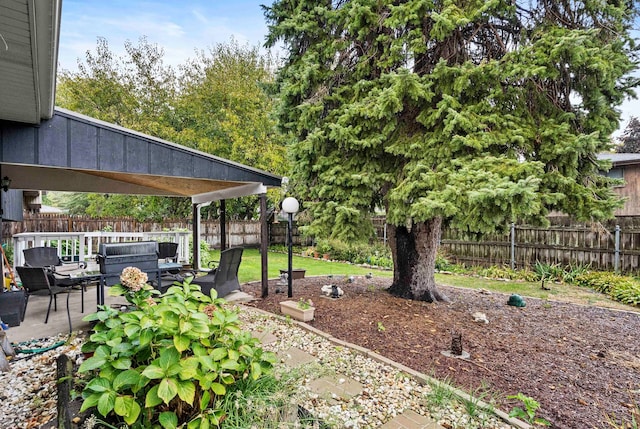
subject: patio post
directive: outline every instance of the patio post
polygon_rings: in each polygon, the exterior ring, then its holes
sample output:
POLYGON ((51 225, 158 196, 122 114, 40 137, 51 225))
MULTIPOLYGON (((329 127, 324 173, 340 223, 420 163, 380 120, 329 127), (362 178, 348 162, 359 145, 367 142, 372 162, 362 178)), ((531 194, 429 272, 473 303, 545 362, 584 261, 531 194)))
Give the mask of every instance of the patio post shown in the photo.
POLYGON ((220 250, 222 251, 226 250, 227 246, 226 239, 226 200, 222 199, 220 202, 220 235, 221 233, 220 242, 220 250))
POLYGON ((192 204, 193 230, 192 229, 193 239, 193 267, 196 271, 200 269, 199 241, 200 217, 200 208, 199 204, 192 204))
MULTIPOLYGON (((4 197, 3 192, 0 191, 0 246, 1 246, 4 238, 3 235, 3 220, 4 212, 3 207, 4 197)), ((2 270, 2 287, 4 287, 4 275, 5 269, 4 258, 0 258, 0 266, 2 270)), ((2 177, 2 166, 0 163, 0 177, 2 177)))
POLYGON ((268 241, 267 206, 266 194, 260 194, 260 219, 261 237, 260 242, 261 264, 261 291, 262 298, 266 298, 268 294, 268 241))

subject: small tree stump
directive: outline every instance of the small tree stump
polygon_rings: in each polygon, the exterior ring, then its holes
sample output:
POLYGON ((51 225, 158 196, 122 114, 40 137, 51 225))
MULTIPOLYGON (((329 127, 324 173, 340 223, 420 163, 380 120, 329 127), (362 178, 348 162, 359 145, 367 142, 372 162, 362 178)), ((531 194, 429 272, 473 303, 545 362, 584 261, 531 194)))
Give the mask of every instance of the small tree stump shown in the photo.
POLYGON ((452 336, 451 347, 451 353, 455 356, 460 356, 463 354, 462 339, 462 334, 457 332, 453 332, 452 336))

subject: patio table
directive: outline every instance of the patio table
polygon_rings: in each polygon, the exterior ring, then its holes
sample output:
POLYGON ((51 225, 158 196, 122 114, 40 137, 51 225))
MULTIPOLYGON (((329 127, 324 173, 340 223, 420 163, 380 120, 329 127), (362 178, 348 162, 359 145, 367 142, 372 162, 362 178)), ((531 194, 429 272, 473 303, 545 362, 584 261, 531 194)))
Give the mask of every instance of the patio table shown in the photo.
MULTIPOLYGON (((82 293, 84 293, 84 287, 89 283, 94 282, 98 283, 96 290, 97 290, 97 305, 101 305, 104 304, 104 285, 103 276, 99 269, 85 269, 83 270, 77 271, 69 274, 70 278, 76 280, 80 283, 82 289, 82 293)), ((84 312, 84 299, 82 299, 81 310, 81 312, 84 312)))

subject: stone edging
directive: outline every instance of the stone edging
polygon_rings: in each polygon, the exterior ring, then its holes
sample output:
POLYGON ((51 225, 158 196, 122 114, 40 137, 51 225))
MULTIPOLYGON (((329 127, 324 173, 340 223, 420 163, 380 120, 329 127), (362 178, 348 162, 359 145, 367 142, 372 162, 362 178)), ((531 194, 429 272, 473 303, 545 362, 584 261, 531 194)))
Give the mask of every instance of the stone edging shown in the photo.
MULTIPOLYGON (((303 329, 319 336, 338 346, 346 347, 361 355, 372 359, 380 363, 391 366, 402 372, 407 374, 418 383, 425 385, 429 384, 447 388, 455 395, 464 401, 469 401, 473 400, 479 407, 491 412, 509 424, 522 429, 534 429, 531 425, 518 419, 511 417, 503 411, 498 409, 483 401, 473 398, 470 394, 427 375, 414 370, 402 364, 398 363, 368 349, 336 338, 306 323, 292 319, 286 321, 294 323, 303 329)), ((269 317, 275 317, 285 320, 283 316, 254 307, 236 304, 241 307, 245 307, 269 317)))

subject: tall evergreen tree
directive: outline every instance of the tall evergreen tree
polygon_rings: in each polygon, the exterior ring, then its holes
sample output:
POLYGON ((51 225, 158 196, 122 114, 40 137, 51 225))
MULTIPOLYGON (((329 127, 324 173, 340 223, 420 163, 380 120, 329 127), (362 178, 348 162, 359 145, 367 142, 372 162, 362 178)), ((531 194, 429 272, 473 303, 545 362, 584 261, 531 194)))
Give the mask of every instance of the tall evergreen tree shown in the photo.
POLYGON ((628 32, 635 15, 631 2, 592 0, 548 0, 530 1, 496 0, 277 0, 264 10, 269 26, 267 47, 283 42, 288 55, 278 77, 281 104, 279 111, 280 125, 292 138, 293 182, 314 217, 309 231, 346 240, 366 239, 371 230, 369 215, 376 206, 386 207, 394 262, 393 294, 428 301, 445 299, 435 286, 434 265, 442 224, 480 234, 503 229, 516 220, 545 224, 549 210, 558 210, 582 219, 606 219, 619 204, 594 154, 608 148, 610 134, 616 129, 620 114, 615 108, 637 83, 629 76, 635 67, 635 46, 628 32))
POLYGON ((617 153, 640 153, 640 120, 636 117, 631 117, 631 118, 625 129, 623 134, 620 140, 622 144, 617 147, 617 153))

